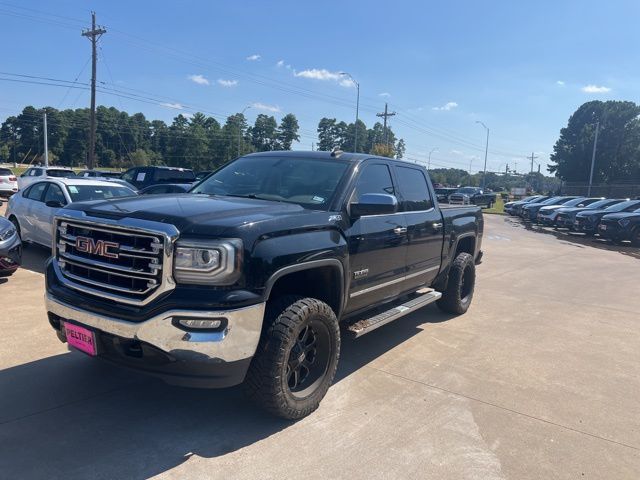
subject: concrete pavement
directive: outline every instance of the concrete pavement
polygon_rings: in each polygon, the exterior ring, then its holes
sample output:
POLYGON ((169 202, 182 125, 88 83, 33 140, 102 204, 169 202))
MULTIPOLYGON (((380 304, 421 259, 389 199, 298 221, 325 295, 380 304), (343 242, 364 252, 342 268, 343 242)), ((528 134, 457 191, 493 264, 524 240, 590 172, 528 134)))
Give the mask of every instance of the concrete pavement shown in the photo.
POLYGON ((640 296, 640 255, 629 247, 610 247, 568 235, 527 230, 509 217, 486 215, 485 262, 479 267, 476 295, 469 313, 460 317, 446 316, 433 305, 353 341, 345 340, 337 379, 317 412, 294 424, 269 417, 246 403, 238 389, 202 391, 167 386, 156 380, 109 366, 67 349, 48 327, 44 310, 42 264, 48 253, 36 247, 27 249, 25 267, 0 285, 0 465, 1 478, 330 478, 499 479, 582 478, 635 479, 640 478, 640 296))

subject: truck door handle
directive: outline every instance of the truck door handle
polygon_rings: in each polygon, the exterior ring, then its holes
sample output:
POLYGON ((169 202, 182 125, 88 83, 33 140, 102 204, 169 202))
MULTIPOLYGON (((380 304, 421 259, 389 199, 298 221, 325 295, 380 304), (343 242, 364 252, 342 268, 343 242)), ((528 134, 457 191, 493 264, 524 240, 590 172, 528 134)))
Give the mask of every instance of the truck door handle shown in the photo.
POLYGON ((405 227, 398 227, 394 228, 394 233, 398 234, 402 234, 407 232, 407 228, 405 227))
POLYGON ((438 230, 442 228, 443 227, 443 223, 435 223, 432 225, 435 230, 438 230))

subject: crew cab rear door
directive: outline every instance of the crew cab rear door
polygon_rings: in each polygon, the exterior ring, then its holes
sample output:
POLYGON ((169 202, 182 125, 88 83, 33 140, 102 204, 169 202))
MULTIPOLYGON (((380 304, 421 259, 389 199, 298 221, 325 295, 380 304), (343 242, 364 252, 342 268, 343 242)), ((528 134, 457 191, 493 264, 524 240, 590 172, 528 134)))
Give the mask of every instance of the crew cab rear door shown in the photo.
MULTIPOLYGON (((353 311, 368 306, 380 303, 399 294, 405 271, 407 236, 406 224, 402 212, 392 214, 368 215, 353 219, 346 232, 350 257, 350 281, 348 311, 353 311)), ((361 195, 369 193, 396 195, 396 188, 393 182, 389 165, 383 161, 371 160, 361 164, 355 188, 350 197, 351 201, 356 201, 361 195)))
POLYGON ((442 215, 432 196, 424 170, 410 165, 404 165, 394 164, 393 169, 397 180, 399 201, 399 209, 406 218, 408 243, 406 253, 406 260, 407 268, 405 281, 402 286, 404 292, 430 283, 437 275, 441 264, 441 257, 443 241, 443 222, 442 215))

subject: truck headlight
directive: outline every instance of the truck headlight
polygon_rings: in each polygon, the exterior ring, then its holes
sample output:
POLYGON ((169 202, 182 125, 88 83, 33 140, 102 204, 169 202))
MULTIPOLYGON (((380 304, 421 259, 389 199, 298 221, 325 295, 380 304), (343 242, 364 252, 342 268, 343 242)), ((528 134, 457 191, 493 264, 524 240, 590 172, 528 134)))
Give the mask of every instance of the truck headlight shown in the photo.
POLYGON ((630 221, 630 219, 626 218, 622 218, 624 219, 620 219, 618 223, 624 228, 625 228, 629 225, 630 221))
POLYGON ((178 283, 208 285, 231 285, 240 277, 240 266, 242 254, 242 241, 238 239, 226 239, 213 241, 178 241, 175 249, 173 271, 175 279, 178 283))

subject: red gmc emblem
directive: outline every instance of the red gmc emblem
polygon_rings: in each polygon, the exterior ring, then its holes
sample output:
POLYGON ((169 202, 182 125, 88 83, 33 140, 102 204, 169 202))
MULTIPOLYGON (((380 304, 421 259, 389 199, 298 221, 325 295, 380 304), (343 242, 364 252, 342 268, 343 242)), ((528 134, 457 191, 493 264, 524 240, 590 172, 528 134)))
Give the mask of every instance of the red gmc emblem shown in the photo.
POLYGON ((76 239, 75 247, 78 252, 87 253, 115 259, 119 257, 117 251, 119 248, 119 243, 100 240, 95 241, 94 239, 82 236, 78 236, 76 239))

